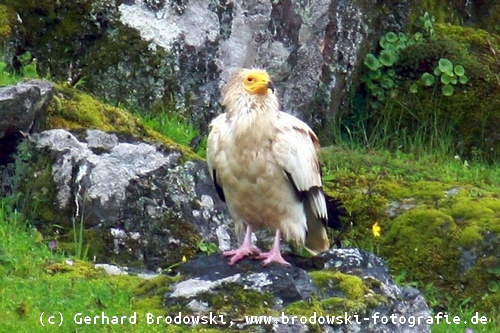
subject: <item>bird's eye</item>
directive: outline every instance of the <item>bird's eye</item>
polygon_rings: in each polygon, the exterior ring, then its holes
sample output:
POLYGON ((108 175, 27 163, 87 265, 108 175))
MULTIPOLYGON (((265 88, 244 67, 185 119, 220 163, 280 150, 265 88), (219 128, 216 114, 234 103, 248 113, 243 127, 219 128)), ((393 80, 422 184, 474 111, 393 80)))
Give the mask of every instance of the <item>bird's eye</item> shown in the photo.
POLYGON ((252 77, 248 77, 247 80, 247 82, 253 82, 254 80, 254 78, 252 77))

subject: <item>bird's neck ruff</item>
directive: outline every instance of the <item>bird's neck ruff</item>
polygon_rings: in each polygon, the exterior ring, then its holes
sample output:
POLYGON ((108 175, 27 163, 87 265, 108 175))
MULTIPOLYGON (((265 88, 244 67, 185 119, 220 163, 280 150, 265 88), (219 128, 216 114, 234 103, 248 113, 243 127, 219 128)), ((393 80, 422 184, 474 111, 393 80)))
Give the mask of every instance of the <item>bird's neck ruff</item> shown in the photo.
POLYGON ((235 91, 227 90, 223 96, 222 103, 226 110, 228 120, 237 124, 242 129, 246 127, 254 130, 257 123, 261 125, 272 122, 272 119, 278 116, 280 106, 277 97, 270 91, 265 95, 251 95, 239 89, 239 91, 235 91))
POLYGON ((250 138, 257 140, 264 139, 265 134, 270 135, 270 129, 273 125, 274 121, 278 116, 280 107, 278 99, 272 89, 268 88, 270 80, 266 72, 255 70, 242 70, 236 75, 232 77, 222 89, 221 104, 225 107, 227 119, 231 124, 233 135, 235 139, 250 138), (265 83, 266 90, 259 89, 265 83), (248 88, 257 87, 257 91, 248 88))

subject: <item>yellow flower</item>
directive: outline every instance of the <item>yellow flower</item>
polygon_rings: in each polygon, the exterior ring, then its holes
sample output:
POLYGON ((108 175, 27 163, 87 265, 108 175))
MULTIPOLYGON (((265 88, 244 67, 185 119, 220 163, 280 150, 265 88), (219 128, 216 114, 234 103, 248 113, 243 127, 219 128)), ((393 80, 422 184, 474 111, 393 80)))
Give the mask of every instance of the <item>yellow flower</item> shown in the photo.
POLYGON ((183 263, 187 262, 187 260, 186 256, 184 256, 183 255, 182 260, 183 263))
POLYGON ((375 222, 372 226, 372 232, 374 237, 380 237, 380 234, 381 228, 378 223, 379 222, 375 222))

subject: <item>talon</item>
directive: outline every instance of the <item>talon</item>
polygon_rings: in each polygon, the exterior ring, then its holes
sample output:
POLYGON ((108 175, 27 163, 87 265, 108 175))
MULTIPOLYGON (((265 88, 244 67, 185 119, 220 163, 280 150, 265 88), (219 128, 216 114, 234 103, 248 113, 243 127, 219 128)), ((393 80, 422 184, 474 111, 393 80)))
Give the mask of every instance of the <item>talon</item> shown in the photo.
POLYGON ((234 250, 226 251, 222 253, 224 257, 231 257, 230 262, 229 260, 229 265, 234 265, 245 257, 258 256, 261 254, 261 251, 256 247, 251 244, 251 240, 252 228, 248 225, 246 233, 245 238, 242 244, 238 249, 234 250))

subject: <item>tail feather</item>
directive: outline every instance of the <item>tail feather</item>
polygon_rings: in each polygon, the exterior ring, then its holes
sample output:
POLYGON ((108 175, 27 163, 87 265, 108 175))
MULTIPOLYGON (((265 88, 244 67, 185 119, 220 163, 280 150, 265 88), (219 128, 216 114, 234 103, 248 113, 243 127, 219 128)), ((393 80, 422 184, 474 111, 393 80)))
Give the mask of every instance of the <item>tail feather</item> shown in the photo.
POLYGON ((334 242, 338 249, 342 247, 341 240, 346 230, 347 226, 342 222, 342 218, 349 217, 350 221, 350 214, 345 207, 341 200, 326 196, 326 203, 328 215, 328 219, 325 224, 326 226, 338 231, 334 236, 334 242))
MULTIPOLYGON (((329 197, 325 195, 327 213, 328 215, 328 219, 320 219, 310 206, 311 205, 306 205, 307 224, 308 228, 305 241, 305 247, 313 253, 316 253, 328 250, 330 244, 326 230, 327 227, 337 230, 342 230, 343 228, 341 218, 350 215, 341 200, 329 197)), ((341 247, 340 240, 335 238, 335 243, 337 247, 341 247)))
POLYGON ((325 196, 328 216, 328 220, 326 222, 326 226, 336 230, 342 230, 342 224, 341 217, 350 216, 342 201, 331 197, 325 196))

